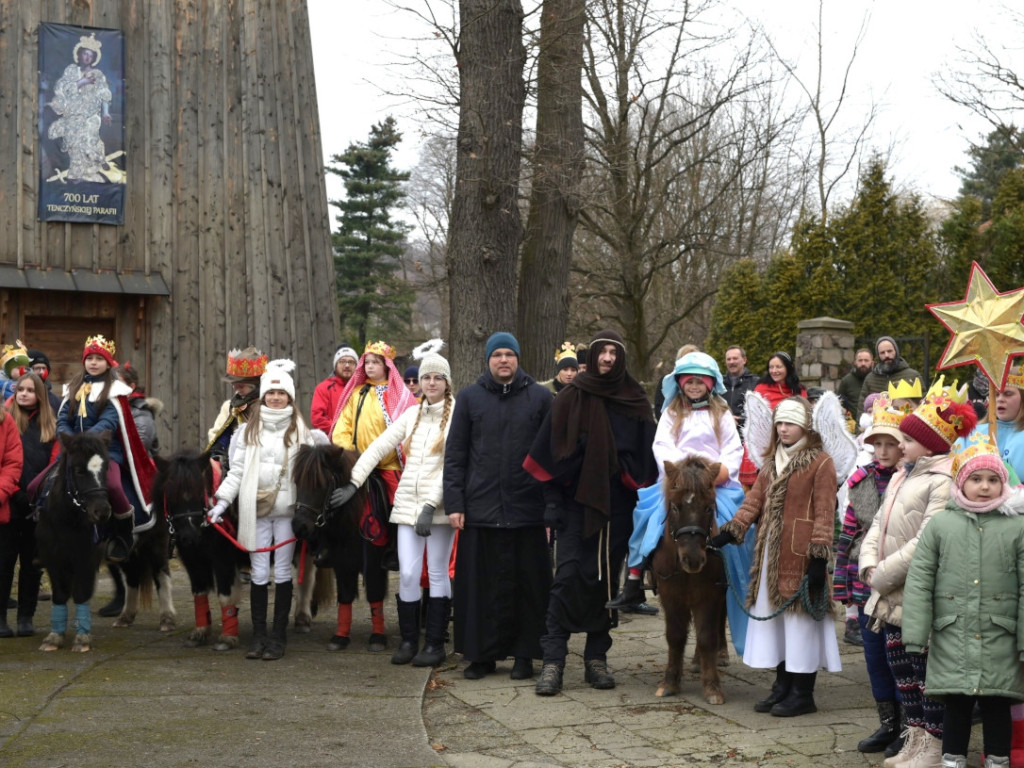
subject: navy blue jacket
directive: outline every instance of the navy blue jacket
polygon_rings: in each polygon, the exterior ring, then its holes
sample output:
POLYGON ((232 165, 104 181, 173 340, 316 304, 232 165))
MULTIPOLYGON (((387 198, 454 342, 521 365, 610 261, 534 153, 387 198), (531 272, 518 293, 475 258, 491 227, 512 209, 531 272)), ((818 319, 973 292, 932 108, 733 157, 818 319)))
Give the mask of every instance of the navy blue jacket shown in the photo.
POLYGON ((446 444, 443 483, 444 508, 448 514, 463 513, 466 527, 512 528, 543 525, 544 499, 542 486, 523 467, 523 462, 551 406, 552 393, 521 370, 508 385, 499 384, 488 372, 457 394, 446 444))

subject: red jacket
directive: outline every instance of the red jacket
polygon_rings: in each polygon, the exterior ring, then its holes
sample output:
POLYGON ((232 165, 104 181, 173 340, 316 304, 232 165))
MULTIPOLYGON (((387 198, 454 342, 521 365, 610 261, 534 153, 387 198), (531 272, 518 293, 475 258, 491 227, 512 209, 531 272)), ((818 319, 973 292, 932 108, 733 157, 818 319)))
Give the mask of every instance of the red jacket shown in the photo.
MULTIPOLYGON (((792 390, 784 384, 766 384, 760 383, 755 387, 754 391, 764 397, 768 401, 773 411, 782 400, 794 395, 792 390)), ((802 386, 797 395, 807 398, 807 392, 802 386)))
POLYGON ((20 435, 16 426, 14 417, 6 412, 0 424, 0 524, 10 523, 11 515, 10 498, 19 487, 23 465, 23 452, 20 435))
POLYGON ((310 421, 312 428, 321 430, 330 436, 341 397, 347 382, 336 375, 332 375, 317 385, 313 393, 310 421))

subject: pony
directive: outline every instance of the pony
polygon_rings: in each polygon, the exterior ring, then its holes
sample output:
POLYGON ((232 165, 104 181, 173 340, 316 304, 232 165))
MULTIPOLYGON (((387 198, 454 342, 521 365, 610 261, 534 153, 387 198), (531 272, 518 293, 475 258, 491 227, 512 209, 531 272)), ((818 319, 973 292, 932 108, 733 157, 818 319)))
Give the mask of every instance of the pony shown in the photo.
POLYGON ((327 606, 341 592, 343 583, 357 579, 362 567, 362 541, 359 531, 359 516, 364 504, 364 492, 360 491, 340 509, 330 509, 329 504, 331 493, 349 482, 355 462, 353 454, 328 443, 299 446, 294 463, 292 477, 295 486, 296 500, 292 529, 299 540, 310 543, 315 541, 327 546, 331 569, 317 569, 317 583, 312 594, 297 606, 296 630, 310 632, 309 622, 300 628, 300 618, 311 617, 310 602, 327 606), (321 584, 321 570, 332 570, 337 583, 321 584))
MULTIPOLYGON (((36 532, 39 559, 49 574, 52 586, 51 630, 39 648, 43 651, 53 651, 62 647, 68 623, 68 600, 74 601, 76 633, 72 652, 91 651, 91 613, 89 603, 94 593, 97 569, 102 559, 105 528, 111 516, 106 484, 110 432, 60 434, 61 454, 50 474, 50 487, 38 508, 39 516, 36 532)), ((154 584, 161 595, 161 632, 174 628, 174 618, 168 562, 168 534, 166 524, 157 519, 139 535, 129 557, 123 564, 128 590, 124 610, 114 626, 128 626, 135 618, 140 596, 148 603, 154 584)))
MULTIPOLYGON (((185 638, 184 645, 191 648, 203 646, 210 642, 211 620, 208 592, 215 591, 220 603, 221 615, 221 632, 212 647, 216 651, 227 651, 238 647, 238 608, 241 590, 240 569, 248 563, 248 556, 223 535, 206 523, 206 510, 213 498, 219 476, 219 464, 215 466, 208 453, 183 450, 172 455, 160 469, 153 486, 154 513, 161 516, 175 537, 180 558, 188 575, 193 599, 195 625, 185 638)), ((224 519, 237 529, 237 512, 232 508, 224 519)))
POLYGON ((681 668, 691 615, 694 623, 704 699, 710 704, 721 704, 725 702, 716 661, 721 641, 720 629, 725 617, 727 584, 724 563, 718 553, 709 554, 707 544, 709 537, 717 532, 715 482, 720 465, 698 457, 690 457, 678 462, 666 462, 663 488, 666 507, 666 519, 664 533, 652 557, 652 566, 665 618, 668 659, 664 675, 655 695, 661 697, 678 694, 680 686, 681 668))

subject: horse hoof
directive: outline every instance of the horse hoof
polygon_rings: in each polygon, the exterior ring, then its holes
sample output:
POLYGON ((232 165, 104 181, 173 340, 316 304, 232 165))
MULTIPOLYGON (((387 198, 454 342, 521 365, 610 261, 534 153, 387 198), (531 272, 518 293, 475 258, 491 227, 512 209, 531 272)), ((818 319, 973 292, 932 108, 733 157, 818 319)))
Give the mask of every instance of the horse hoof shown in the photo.
POLYGON ((231 651, 237 648, 239 642, 237 636, 221 636, 212 647, 212 651, 221 652, 231 651))
POLYGON ((301 634, 307 634, 312 632, 312 620, 310 616, 304 614, 295 616, 294 629, 295 632, 301 634))
POLYGON ((159 628, 159 632, 164 633, 168 633, 174 631, 176 627, 176 622, 174 617, 161 617, 159 628))
POLYGON ((83 653, 91 651, 91 635, 87 634, 79 634, 75 636, 75 641, 71 649, 72 652, 79 653, 83 653))
POLYGON ((51 632, 46 637, 39 648, 40 651, 49 652, 55 651, 62 647, 64 640, 63 636, 55 632, 51 632))
POLYGON ((701 671, 701 666, 698 660, 691 663, 688 669, 689 673, 695 674, 699 674, 701 671))
POLYGON ((206 635, 195 637, 189 635, 183 643, 183 647, 188 648, 197 648, 206 644, 207 640, 206 635))
POLYGON ((716 663, 718 667, 722 668, 730 666, 730 661, 728 657, 725 657, 719 657, 716 663))
POLYGON ((704 697, 707 703, 713 705, 719 705, 724 704, 725 700, 724 695, 719 691, 712 691, 704 690, 704 697))
POLYGON ((675 695, 678 693, 678 688, 673 686, 668 686, 664 684, 661 684, 656 691, 655 696, 659 698, 675 695))

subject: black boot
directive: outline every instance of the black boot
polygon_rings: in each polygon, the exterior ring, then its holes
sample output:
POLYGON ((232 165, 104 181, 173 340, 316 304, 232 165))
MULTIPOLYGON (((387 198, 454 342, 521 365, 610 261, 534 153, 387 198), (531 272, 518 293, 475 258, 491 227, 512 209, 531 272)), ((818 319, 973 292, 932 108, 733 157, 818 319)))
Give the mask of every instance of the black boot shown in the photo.
POLYGON ((129 507, 128 511, 120 516, 115 516, 112 521, 111 532, 106 548, 106 556, 108 561, 112 563, 121 563, 129 557, 134 544, 134 507, 129 507))
POLYGON ((396 600, 401 641, 400 645, 391 658, 391 663, 398 665, 408 664, 417 655, 419 639, 420 615, 420 609, 421 601, 404 601, 396 595, 396 600))
POLYGON ((126 595, 126 590, 123 572, 119 566, 113 563, 108 563, 107 566, 115 588, 115 593, 109 602, 98 610, 99 615, 105 617, 115 617, 120 615, 123 609, 126 595))
POLYGON ((267 623, 268 585, 250 584, 250 606, 253 628, 253 635, 251 644, 245 658, 250 659, 261 659, 266 648, 267 640, 267 623))
POLYGON ((878 701, 876 704, 880 725, 875 732, 857 744, 857 751, 864 753, 874 753, 881 752, 899 736, 898 704, 894 701, 878 701))
POLYGON ((645 601, 645 591, 641 583, 640 579, 627 578, 625 585, 620 594, 605 604, 605 607, 609 609, 632 609, 645 601))
POLYGON ((770 712, 775 705, 787 697, 790 691, 792 683, 792 675, 785 670, 785 662, 781 662, 776 668, 776 679, 772 686, 771 693, 765 698, 755 703, 754 708, 755 712, 765 713, 770 712))
POLYGON ((817 710, 813 697, 817 673, 793 673, 791 686, 789 695, 771 708, 770 715, 778 717, 791 717, 816 712, 817 710))
POLYGON ((273 623, 269 639, 262 657, 263 660, 276 660, 282 658, 285 652, 286 644, 286 632, 292 605, 293 585, 291 581, 275 584, 274 614, 273 623))
POLYGON ((905 715, 900 704, 896 703, 897 714, 896 731, 897 735, 884 750, 884 758, 890 758, 896 756, 902 751, 908 730, 905 715))
POLYGON ((535 694, 541 696, 552 696, 561 692, 563 685, 563 679, 564 665, 553 663, 545 662, 542 667, 539 677, 535 686, 535 694))
POLYGON ((445 641, 449 620, 451 602, 450 598, 428 598, 427 606, 424 647, 412 660, 413 666, 423 667, 428 666, 435 666, 443 662, 447 657, 445 646, 445 641))
POLYGON ((15 633, 9 626, 7 622, 7 612, 3 611, 0 615, 0 638, 9 638, 14 637, 15 633))

